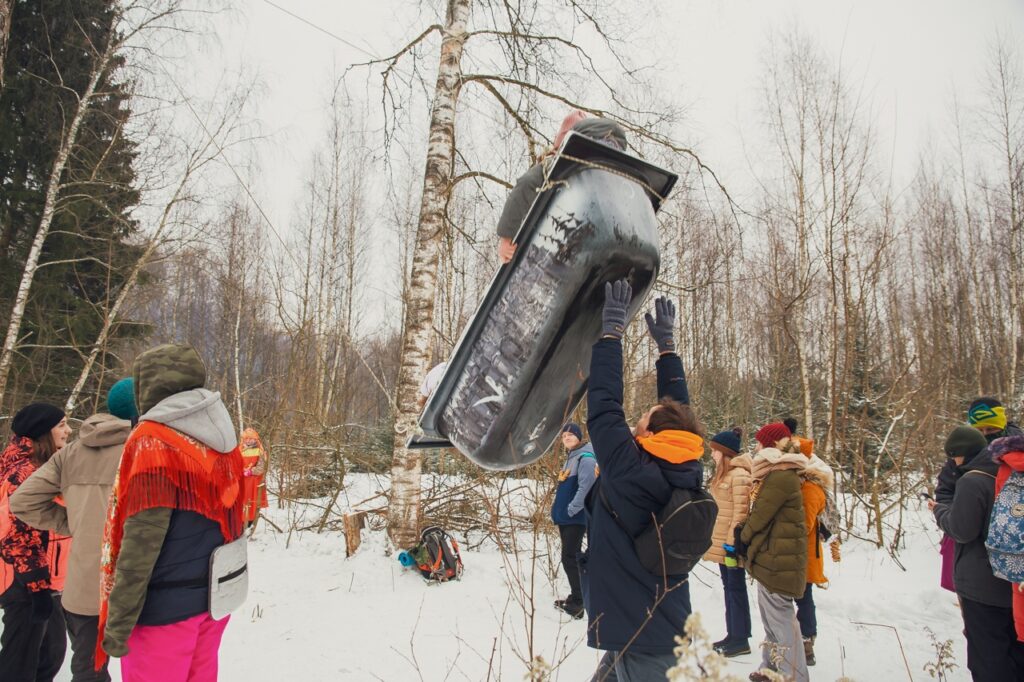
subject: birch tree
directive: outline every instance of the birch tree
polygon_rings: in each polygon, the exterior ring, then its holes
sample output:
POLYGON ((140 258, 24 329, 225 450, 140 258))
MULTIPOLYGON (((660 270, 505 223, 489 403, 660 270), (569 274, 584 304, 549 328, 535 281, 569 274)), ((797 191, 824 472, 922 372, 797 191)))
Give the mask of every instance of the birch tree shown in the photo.
POLYGON ((0 402, 1 404, 18 344, 23 320, 45 243, 49 234, 63 189, 68 161, 79 142, 79 136, 85 121, 104 94, 100 84, 105 83, 119 63, 118 57, 131 43, 176 15, 180 10, 177 2, 156 0, 149 2, 115 4, 109 15, 109 23, 104 28, 103 42, 97 44, 90 40, 91 62, 88 79, 80 92, 62 85, 57 86, 69 91, 73 104, 68 114, 46 182, 46 188, 40 218, 31 242, 14 298, 0 355, 0 402))

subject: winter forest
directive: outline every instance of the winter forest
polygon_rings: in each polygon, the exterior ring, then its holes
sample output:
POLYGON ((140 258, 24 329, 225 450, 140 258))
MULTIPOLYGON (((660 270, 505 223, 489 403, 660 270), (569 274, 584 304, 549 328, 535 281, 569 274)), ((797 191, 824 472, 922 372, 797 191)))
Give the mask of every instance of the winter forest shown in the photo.
MULTIPOLYGON (((428 369, 448 358, 500 265, 495 227, 511 187, 552 145, 563 117, 573 110, 614 121, 628 134, 627 152, 680 175, 657 217, 661 263, 653 293, 676 301, 675 340, 695 412, 710 435, 739 426, 746 444, 763 425, 791 417, 833 473, 843 561, 824 560, 830 588, 819 592, 816 680, 971 680, 957 596, 939 587, 939 530, 920 492, 931 492, 947 458, 942 446, 977 396, 998 396, 1012 422, 1024 418, 1024 19, 1019 3, 908 3, 891 20, 907 23, 907 12, 979 14, 966 24, 922 18, 918 31, 943 30, 974 58, 970 71, 918 103, 912 82, 897 106, 881 85, 887 52, 866 48, 864 9, 813 10, 796 0, 770 14, 738 0, 718 9, 666 0, 390 0, 350 11, 285 0, 0 0, 0 431, 6 440, 18 408, 40 400, 63 408, 72 427, 106 407, 107 394, 143 351, 163 342, 194 345, 237 430, 256 428, 266 446, 268 506, 250 532, 248 601, 233 617, 220 652, 220 679, 590 680, 601 654, 586 644, 586 626, 549 606, 565 591, 557 528, 548 517, 566 454, 560 439, 538 461, 515 471, 487 472, 452 449, 408 450, 420 413, 416 395, 428 369), (723 38, 746 12, 748 79, 702 93, 672 64, 701 58, 680 45, 710 17, 703 43, 723 38), (434 524, 458 539, 466 574, 460 582, 429 586, 395 559, 434 524), (305 40, 326 56, 283 78, 311 94, 293 103, 273 94, 282 71, 261 72, 281 54, 298 64, 305 40), (693 118, 724 88, 739 94, 726 122, 693 118)), ((690 575, 695 630, 671 679, 746 679, 760 661, 757 606, 751 656, 720 659, 710 645, 725 625, 718 568, 706 561, 690 575)), ((624 408, 630 426, 655 402, 657 350, 639 319, 622 336, 624 408)), ((884 23, 889 3, 867 3, 884 23)), ((586 425, 586 400, 569 419, 586 425)), ((703 458, 706 479, 714 469, 709 449, 703 458)))

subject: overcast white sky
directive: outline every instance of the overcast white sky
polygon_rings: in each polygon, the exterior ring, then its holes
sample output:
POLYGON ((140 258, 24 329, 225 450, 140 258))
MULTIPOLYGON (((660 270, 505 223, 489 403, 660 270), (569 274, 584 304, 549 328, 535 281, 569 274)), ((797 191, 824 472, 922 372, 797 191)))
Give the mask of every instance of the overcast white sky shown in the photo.
MULTIPOLYGON (((742 188, 751 182, 750 160, 760 138, 759 77, 768 35, 797 23, 846 66, 847 73, 863 85, 880 138, 883 168, 891 165, 893 186, 898 190, 907 184, 920 154, 933 136, 947 136, 954 91, 966 107, 977 104, 988 50, 997 29, 1024 46, 1024 0, 646 0, 637 4, 656 18, 639 27, 635 62, 662 64, 661 85, 690 107, 677 137, 695 144, 704 158, 730 185, 742 188)), ((260 78, 261 91, 250 113, 267 137, 258 144, 260 176, 252 184, 277 228, 287 232, 315 144, 323 138, 326 105, 335 76, 351 63, 367 60, 367 54, 312 27, 263 0, 243 0, 239 10, 215 16, 211 22, 217 38, 188 60, 193 75, 186 86, 200 96, 212 96, 218 74, 241 65, 260 78)), ((388 54, 426 26, 419 3, 409 0, 273 0, 276 4, 374 55, 388 54)), ((631 0, 612 0, 622 7, 631 0)))

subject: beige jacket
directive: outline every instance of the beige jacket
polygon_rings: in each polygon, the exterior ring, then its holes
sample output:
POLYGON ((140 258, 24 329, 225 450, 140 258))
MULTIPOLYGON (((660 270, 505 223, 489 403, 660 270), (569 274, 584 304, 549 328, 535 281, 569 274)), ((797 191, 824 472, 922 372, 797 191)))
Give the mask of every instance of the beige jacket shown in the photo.
POLYGON ((725 559, 724 544, 733 544, 734 528, 746 520, 749 513, 752 478, 751 474, 752 460, 748 453, 732 457, 732 466, 720 482, 710 484, 709 489, 718 507, 718 513, 713 531, 711 548, 704 555, 703 559, 723 564, 725 559))
POLYGON ((73 537, 67 577, 62 602, 65 609, 76 614, 90 616, 99 614, 99 576, 102 540, 106 518, 107 503, 120 460, 123 447, 131 431, 131 424, 108 414, 97 414, 86 419, 81 427, 79 439, 63 448, 26 480, 10 499, 11 510, 18 518, 32 526, 73 537), (65 506, 59 505, 53 498, 62 495, 65 506))

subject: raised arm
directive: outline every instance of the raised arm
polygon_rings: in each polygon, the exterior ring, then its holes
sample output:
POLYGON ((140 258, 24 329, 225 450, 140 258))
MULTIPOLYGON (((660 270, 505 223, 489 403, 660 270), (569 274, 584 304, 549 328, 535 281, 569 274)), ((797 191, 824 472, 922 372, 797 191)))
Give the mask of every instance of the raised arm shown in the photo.
POLYGON ((639 449, 625 418, 623 404, 622 353, 621 338, 626 323, 627 311, 632 295, 630 285, 624 280, 605 285, 605 302, 602 317, 603 321, 602 338, 593 346, 587 396, 588 404, 588 429, 598 464, 603 475, 613 478, 617 475, 639 465, 639 449))

